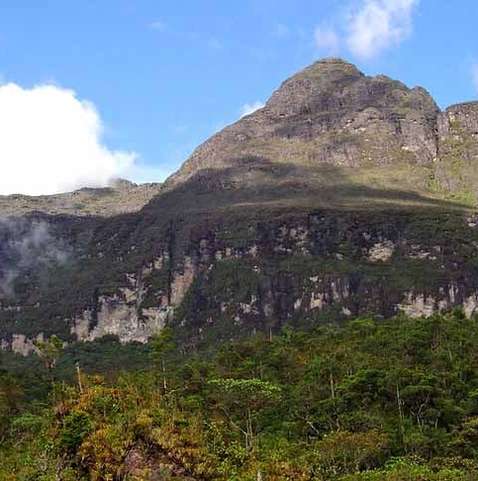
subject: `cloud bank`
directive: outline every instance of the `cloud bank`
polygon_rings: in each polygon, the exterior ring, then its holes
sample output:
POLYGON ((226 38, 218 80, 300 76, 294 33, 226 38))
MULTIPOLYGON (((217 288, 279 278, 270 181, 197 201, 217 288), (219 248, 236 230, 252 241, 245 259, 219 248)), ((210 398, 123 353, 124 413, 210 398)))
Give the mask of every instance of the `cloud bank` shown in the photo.
POLYGON ((337 52, 340 48, 344 47, 355 56, 364 60, 368 60, 379 55, 388 49, 399 44, 411 34, 413 27, 413 15, 420 0, 361 0, 349 5, 348 13, 341 18, 339 25, 335 28, 329 28, 317 27, 314 33, 316 46, 320 50, 337 52))
POLYGON ((0 85, 0 194, 12 194, 19 193, 31 195, 52 194, 63 192, 86 186, 106 186, 112 179, 123 175, 133 168, 136 157, 134 153, 109 150, 102 142, 103 125, 95 106, 90 102, 78 99, 74 91, 51 85, 38 86, 31 89, 25 89, 13 83, 0 85))

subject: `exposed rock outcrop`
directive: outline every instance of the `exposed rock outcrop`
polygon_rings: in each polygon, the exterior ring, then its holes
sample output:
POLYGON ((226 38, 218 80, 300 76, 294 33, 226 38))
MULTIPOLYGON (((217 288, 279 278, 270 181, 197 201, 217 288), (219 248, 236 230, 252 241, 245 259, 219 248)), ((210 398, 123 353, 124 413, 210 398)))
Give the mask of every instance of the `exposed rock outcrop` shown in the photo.
MULTIPOLYGON (((156 252, 153 256, 147 250, 138 255, 142 245, 134 239, 134 249, 124 247, 129 257, 120 256, 114 261, 102 253, 116 250, 103 248, 89 261, 98 267, 91 279, 94 288, 83 308, 73 309, 67 301, 48 306, 44 294, 41 302, 28 306, 5 305, 1 312, 3 345, 24 354, 30 352, 31 340, 40 335, 48 337, 55 333, 69 342, 77 340, 91 341, 106 335, 115 335, 123 342, 145 342, 167 323, 174 325, 183 338, 185 348, 211 336, 217 341, 261 329, 280 329, 282 325, 313 324, 319 322, 335 322, 355 316, 370 315, 392 316, 402 312, 412 317, 425 316, 460 306, 468 317, 478 310, 478 280, 474 261, 478 256, 478 230, 466 214, 424 210, 420 212, 371 212, 318 211, 310 213, 277 213, 256 219, 252 212, 236 214, 229 221, 221 217, 194 217, 155 238, 156 252), (28 325, 28 331, 19 329, 25 317, 45 320, 28 325), (137 260, 136 270, 126 269, 133 258, 137 260), (109 268, 119 274, 112 284, 109 268)), ((92 274, 87 270, 72 273, 73 278, 92 274)), ((64 287, 65 301, 70 293, 67 283, 64 287)))
MULTIPOLYGON (((430 164, 437 157, 437 120, 439 109, 429 94, 422 88, 410 89, 403 84, 384 76, 367 77, 354 66, 339 59, 326 59, 312 65, 283 83, 262 109, 242 119, 214 136, 197 149, 179 171, 168 180, 166 186, 170 188, 190 178, 199 171, 207 169, 232 169, 230 182, 265 182, 259 174, 251 178, 243 172, 235 172, 235 168, 244 170, 243 159, 248 159, 247 168, 257 168, 266 176, 272 172, 263 172, 266 161, 275 164, 291 164, 310 167, 319 167, 324 164, 342 167, 389 167, 398 162, 422 165, 430 164)), ((278 183, 287 179, 274 179, 278 183)))
POLYGON ((439 115, 438 121, 439 143, 439 155, 436 170, 436 178, 439 186, 449 195, 456 195, 467 196, 471 202, 477 202, 478 184, 478 177, 476 166, 478 159, 478 101, 451 106, 439 115))

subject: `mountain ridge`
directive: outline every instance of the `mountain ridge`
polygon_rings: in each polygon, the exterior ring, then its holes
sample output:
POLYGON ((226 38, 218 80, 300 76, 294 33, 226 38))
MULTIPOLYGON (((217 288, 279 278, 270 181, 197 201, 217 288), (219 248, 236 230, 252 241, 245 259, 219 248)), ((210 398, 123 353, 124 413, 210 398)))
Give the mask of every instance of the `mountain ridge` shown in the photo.
MULTIPOLYGON (((286 198, 299 189, 307 203, 319 205, 340 205, 357 202, 355 198, 350 201, 347 191, 373 187, 396 193, 397 199, 408 192, 427 200, 450 200, 475 206, 478 181, 470 164, 476 157, 456 160, 464 146, 474 156, 478 155, 478 102, 462 102, 441 110, 425 88, 418 86, 411 88, 385 75, 367 76, 351 63, 336 57, 317 61, 286 80, 274 91, 263 108, 236 121, 201 144, 176 172, 167 178, 163 184, 148 184, 98 189, 82 189, 71 193, 38 197, 16 196, 0 197, 0 209, 7 215, 20 215, 36 211, 58 214, 110 216, 139 210, 156 197, 179 189, 181 198, 187 189, 214 194, 244 190, 249 201, 271 203, 267 190, 274 190, 286 198), (323 200, 317 191, 324 187, 330 192, 323 200), (461 145, 456 141, 458 124, 461 145), (335 169, 336 181, 330 174, 335 169)), ((179 209, 183 201, 180 197, 175 202, 179 209)), ((291 203, 298 202, 294 193, 291 203)))
POLYGON ((138 211, 154 197, 160 193, 162 188, 162 183, 151 183, 137 184, 124 179, 116 179, 107 187, 83 187, 73 191, 57 194, 32 196, 20 194, 0 195, 0 211, 2 216, 20 216, 36 212, 42 212, 54 215, 92 216, 109 216, 138 211))

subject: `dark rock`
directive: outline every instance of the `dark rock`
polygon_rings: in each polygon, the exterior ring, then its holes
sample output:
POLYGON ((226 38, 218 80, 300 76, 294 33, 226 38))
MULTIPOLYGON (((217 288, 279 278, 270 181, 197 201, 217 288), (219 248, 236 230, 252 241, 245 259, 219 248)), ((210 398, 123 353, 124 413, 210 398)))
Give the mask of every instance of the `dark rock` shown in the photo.
POLYGON ((387 167, 398 163, 430 165, 437 155, 437 118, 440 110, 428 93, 422 88, 409 89, 403 84, 383 76, 367 77, 351 64, 337 59, 327 59, 316 63, 284 82, 272 96, 264 108, 242 119, 214 136, 198 148, 179 171, 168 180, 167 186, 171 187, 187 180, 199 171, 207 169, 224 169, 237 167, 238 160, 246 155, 267 160, 271 165, 288 163, 315 168, 322 164, 358 168, 362 166, 387 167))

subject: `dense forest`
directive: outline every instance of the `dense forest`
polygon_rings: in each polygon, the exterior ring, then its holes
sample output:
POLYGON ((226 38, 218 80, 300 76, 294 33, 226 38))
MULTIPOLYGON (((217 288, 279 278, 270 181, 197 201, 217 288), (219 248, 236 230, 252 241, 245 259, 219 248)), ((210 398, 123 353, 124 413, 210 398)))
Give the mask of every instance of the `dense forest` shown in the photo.
POLYGON ((3 353, 0 378, 0 480, 44 481, 57 480, 172 480, 423 481, 459 481, 478 480, 478 319, 466 319, 460 311, 414 320, 401 315, 390 320, 359 318, 343 326, 325 325, 304 332, 285 328, 279 333, 259 334, 202 352, 182 352, 171 330, 166 328, 146 346, 123 346, 111 339, 65 347, 57 337, 38 345, 38 355, 25 360, 3 353))

